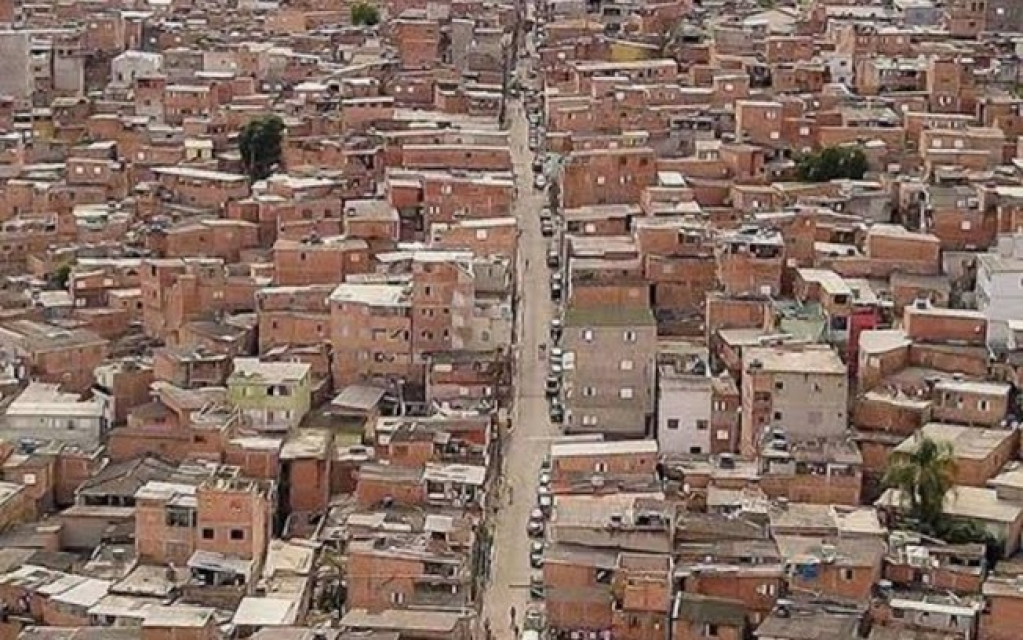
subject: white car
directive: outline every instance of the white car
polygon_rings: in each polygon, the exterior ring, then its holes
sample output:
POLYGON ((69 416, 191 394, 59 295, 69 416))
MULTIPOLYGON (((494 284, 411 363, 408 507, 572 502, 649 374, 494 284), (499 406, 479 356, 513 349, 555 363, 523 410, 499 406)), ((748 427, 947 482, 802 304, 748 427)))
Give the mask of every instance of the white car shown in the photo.
POLYGON ((546 487, 541 487, 541 491, 539 492, 537 501, 540 510, 544 516, 548 516, 552 513, 554 498, 553 496, 546 487), (547 489, 546 493, 543 489, 547 489))
POLYGON ((534 182, 534 187, 539 190, 545 189, 547 186, 547 178, 542 174, 540 174, 535 177, 534 182))
POLYGON ((541 471, 538 482, 540 487, 549 487, 551 483, 551 474, 546 471, 541 471))

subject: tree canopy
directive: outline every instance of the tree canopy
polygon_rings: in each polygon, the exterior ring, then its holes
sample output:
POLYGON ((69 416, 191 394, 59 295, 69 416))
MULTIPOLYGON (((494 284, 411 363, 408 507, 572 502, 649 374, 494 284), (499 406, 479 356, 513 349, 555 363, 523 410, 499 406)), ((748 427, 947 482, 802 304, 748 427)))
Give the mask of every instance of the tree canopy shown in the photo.
POLYGON ((797 174, 800 180, 808 182, 825 182, 835 179, 862 179, 869 168, 867 159, 863 151, 857 147, 845 146, 832 146, 815 153, 806 154, 799 159, 797 166, 797 174))
POLYGON ((242 162, 246 172, 253 181, 267 178, 272 174, 275 168, 281 164, 282 150, 281 142, 285 127, 282 119, 274 114, 250 121, 242 130, 239 139, 239 145, 242 162))
POLYGON ((900 492, 904 505, 908 510, 908 515, 919 523, 921 527, 934 531, 938 528, 942 515, 945 495, 954 485, 956 462, 951 444, 947 442, 939 442, 927 437, 923 437, 916 441, 916 446, 912 452, 902 452, 893 454, 884 476, 884 485, 900 492))
POLYGON ((49 276, 49 282, 50 288, 62 290, 68 289, 67 288, 72 268, 71 263, 63 263, 54 270, 49 276))
POLYGON ((378 9, 373 5, 367 2, 355 2, 351 8, 351 20, 354 25, 359 26, 374 26, 380 22, 380 14, 378 9))

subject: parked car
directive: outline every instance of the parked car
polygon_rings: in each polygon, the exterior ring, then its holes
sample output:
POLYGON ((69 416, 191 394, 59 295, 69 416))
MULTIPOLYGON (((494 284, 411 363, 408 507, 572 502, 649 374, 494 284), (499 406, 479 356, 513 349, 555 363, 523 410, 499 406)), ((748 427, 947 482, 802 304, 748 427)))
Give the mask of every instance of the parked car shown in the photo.
POLYGON ((550 517, 553 507, 553 503, 554 499, 548 487, 540 487, 537 498, 537 504, 545 517, 550 517))
POLYGON ((550 455, 546 454, 543 459, 541 463, 541 472, 545 472, 549 473, 552 469, 552 463, 550 455))
POLYGON ((530 544, 530 552, 529 556, 530 562, 530 566, 537 569, 541 568, 543 564, 544 543, 540 541, 532 541, 530 544))
POLYGON ((561 382, 560 378, 553 376, 548 376, 545 381, 545 392, 548 397, 555 397, 560 393, 561 387, 561 382))
POLYGON ((544 614, 539 608, 531 607, 526 610, 524 618, 523 629, 525 630, 542 631, 544 628, 544 614))
POLYGON ((550 295, 552 301, 556 302, 560 302, 562 299, 563 289, 561 283, 557 281, 553 281, 551 284, 550 295))
POLYGON ((563 326, 562 319, 551 319, 549 332, 551 341, 555 343, 559 342, 563 332, 563 326))
POLYGON ((530 578, 529 594, 531 599, 540 600, 544 599, 545 595, 545 586, 543 580, 542 575, 538 574, 533 574, 530 578))
POLYGON ((538 479, 538 483, 540 487, 549 487, 551 482, 551 475, 549 471, 541 470, 538 479))
POLYGON ((534 181, 534 187, 539 190, 544 190, 547 186, 547 180, 546 176, 541 173, 535 176, 534 181))
POLYGON ((541 235, 544 237, 552 237, 554 233, 554 225, 552 220, 548 218, 549 219, 541 219, 541 235))
POLYGON ((551 347, 548 352, 548 359, 551 364, 562 364, 564 356, 564 352, 562 348, 558 347, 551 347))
POLYGON ((560 267, 560 255, 556 247, 552 246, 548 250, 546 261, 548 268, 556 269, 560 267))
POLYGON ((531 537, 539 537, 543 536, 545 528, 545 519, 543 511, 539 507, 532 509, 527 525, 527 534, 531 537))
POLYGON ((552 423, 559 424, 564 422, 565 414, 564 406, 557 399, 553 399, 549 407, 549 418, 552 423))

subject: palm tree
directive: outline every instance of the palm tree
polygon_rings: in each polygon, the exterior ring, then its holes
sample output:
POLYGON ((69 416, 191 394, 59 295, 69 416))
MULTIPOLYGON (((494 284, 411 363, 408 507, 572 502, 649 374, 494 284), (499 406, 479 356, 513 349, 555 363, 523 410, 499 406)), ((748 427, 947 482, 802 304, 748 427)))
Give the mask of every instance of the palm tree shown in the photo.
POLYGON ((927 437, 917 439, 915 448, 910 452, 894 453, 882 480, 886 487, 899 490, 904 505, 908 507, 909 515, 919 522, 921 526, 932 530, 941 518, 945 495, 954 487, 956 464, 953 449, 950 442, 936 441, 927 437))

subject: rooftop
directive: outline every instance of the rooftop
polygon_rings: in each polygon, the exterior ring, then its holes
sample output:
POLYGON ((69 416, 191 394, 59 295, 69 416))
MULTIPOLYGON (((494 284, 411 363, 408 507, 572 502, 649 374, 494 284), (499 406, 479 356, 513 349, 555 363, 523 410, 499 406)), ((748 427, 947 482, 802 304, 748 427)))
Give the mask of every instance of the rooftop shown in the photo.
POLYGON ((234 370, 229 378, 229 382, 237 383, 254 382, 269 384, 278 384, 297 383, 307 379, 312 368, 310 364, 293 362, 264 362, 256 358, 239 358, 233 360, 234 370))
POLYGON ((743 359, 747 369, 757 367, 764 372, 787 373, 806 373, 846 375, 846 367, 838 355, 830 346, 820 345, 806 345, 794 348, 766 347, 749 347, 743 350, 743 359))
POLYGON ((952 446, 955 457, 965 459, 982 460, 993 454, 1003 444, 1014 437, 1014 432, 1006 430, 979 428, 959 425, 932 422, 926 424, 913 435, 907 438, 894 449, 893 453, 910 454, 914 452, 922 439, 927 438, 937 442, 947 442, 952 446))
POLYGON ((411 305, 409 288, 405 285, 395 284, 363 284, 345 283, 338 286, 329 296, 330 302, 343 303, 354 303, 380 307, 406 307, 411 305))
POLYGON ((551 459, 581 456, 643 455, 656 455, 658 451, 658 445, 656 440, 647 440, 607 441, 579 442, 556 442, 551 445, 551 459))
POLYGON ((655 326, 655 319, 651 311, 647 307, 607 306, 584 308, 571 306, 565 310, 564 327, 618 327, 655 326))

